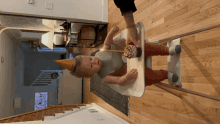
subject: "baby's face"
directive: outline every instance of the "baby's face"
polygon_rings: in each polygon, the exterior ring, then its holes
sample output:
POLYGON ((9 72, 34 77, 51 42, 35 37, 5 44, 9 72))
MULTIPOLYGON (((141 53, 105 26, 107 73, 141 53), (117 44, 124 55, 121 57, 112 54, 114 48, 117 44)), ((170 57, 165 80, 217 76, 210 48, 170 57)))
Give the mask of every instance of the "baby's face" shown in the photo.
POLYGON ((80 66, 81 71, 86 72, 88 72, 90 76, 90 77, 94 75, 95 73, 99 72, 102 66, 102 63, 99 58, 91 56, 82 56, 82 60, 81 67, 80 66))

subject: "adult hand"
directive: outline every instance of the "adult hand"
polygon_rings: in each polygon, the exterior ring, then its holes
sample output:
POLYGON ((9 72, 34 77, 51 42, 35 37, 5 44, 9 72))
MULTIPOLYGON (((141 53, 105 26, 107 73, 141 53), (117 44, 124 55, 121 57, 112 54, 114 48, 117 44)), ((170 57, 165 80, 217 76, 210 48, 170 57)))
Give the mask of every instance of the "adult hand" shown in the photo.
POLYGON ((141 47, 140 44, 140 40, 139 40, 136 27, 131 27, 127 29, 127 33, 126 46, 129 45, 130 42, 133 42, 135 47, 137 47, 137 48, 141 47))

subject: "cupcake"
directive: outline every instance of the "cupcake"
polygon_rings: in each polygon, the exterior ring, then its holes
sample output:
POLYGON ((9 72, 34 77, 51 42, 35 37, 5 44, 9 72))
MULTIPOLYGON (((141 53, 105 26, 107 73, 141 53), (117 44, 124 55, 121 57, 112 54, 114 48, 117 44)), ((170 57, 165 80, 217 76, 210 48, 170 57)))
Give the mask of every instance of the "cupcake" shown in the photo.
POLYGON ((142 52, 141 53, 141 48, 137 48, 133 45, 127 45, 124 49, 125 53, 124 51, 124 56, 128 58, 133 58, 140 57, 142 52))

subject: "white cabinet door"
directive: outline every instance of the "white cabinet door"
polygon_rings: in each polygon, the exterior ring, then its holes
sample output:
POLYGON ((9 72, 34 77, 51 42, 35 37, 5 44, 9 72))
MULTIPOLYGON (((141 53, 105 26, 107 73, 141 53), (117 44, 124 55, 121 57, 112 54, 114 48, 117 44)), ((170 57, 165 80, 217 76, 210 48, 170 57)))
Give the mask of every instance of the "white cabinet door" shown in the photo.
POLYGON ((50 31, 50 32, 43 34, 41 38, 41 43, 43 44, 52 50, 53 50, 53 46, 54 36, 54 31, 50 31))

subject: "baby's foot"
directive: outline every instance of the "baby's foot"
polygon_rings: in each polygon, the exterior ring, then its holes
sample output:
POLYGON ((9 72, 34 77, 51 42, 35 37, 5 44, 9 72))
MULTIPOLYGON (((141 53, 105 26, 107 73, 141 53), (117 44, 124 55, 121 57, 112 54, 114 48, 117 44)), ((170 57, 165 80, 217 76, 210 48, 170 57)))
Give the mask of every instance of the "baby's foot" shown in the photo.
POLYGON ((109 33, 109 34, 113 35, 117 33, 119 30, 120 29, 116 26, 115 26, 113 27, 112 27, 109 33))

